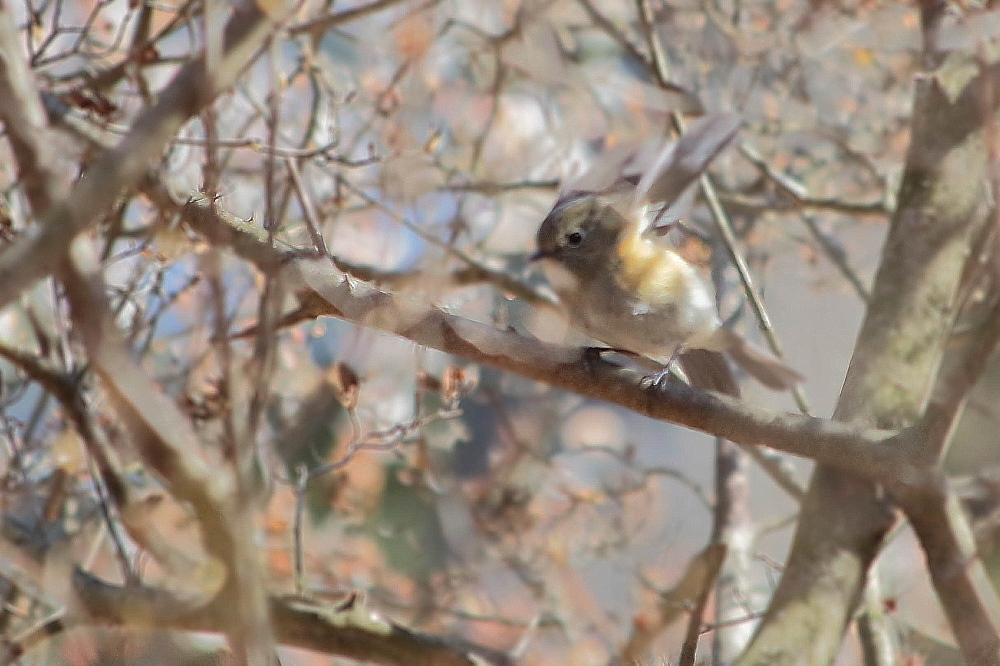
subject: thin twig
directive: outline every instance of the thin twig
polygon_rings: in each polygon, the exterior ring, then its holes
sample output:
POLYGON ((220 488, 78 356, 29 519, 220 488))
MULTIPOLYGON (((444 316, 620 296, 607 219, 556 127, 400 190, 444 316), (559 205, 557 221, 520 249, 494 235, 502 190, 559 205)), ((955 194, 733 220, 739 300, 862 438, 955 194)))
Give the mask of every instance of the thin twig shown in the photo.
MULTIPOLYGON (((702 175, 700 180, 703 194, 711 212, 718 231, 732 263, 737 270, 744 294, 771 349, 778 358, 783 357, 781 345, 762 300, 754 285, 747 263, 738 248, 738 243, 729 218, 719 200, 716 188, 708 173, 702 175)), ((808 400, 801 385, 795 385, 791 392, 800 411, 805 414, 811 413, 808 400)), ((683 131, 683 120, 679 113, 674 112, 670 114, 676 129, 679 133, 683 131)))
MULTIPOLYGON (((745 295, 751 307, 768 344, 775 355, 782 357, 781 345, 762 301, 754 286, 747 264, 739 250, 737 240, 730 221, 720 202, 714 183, 708 174, 704 172, 700 179, 702 192, 708 205, 717 229, 732 263, 736 269, 745 295)), ((652 26, 653 12, 648 0, 637 0, 641 21, 647 25, 646 35, 653 58, 652 64, 657 78, 661 85, 668 85, 667 60, 658 36, 652 26)), ((800 411, 806 414, 810 411, 809 404, 801 385, 795 385, 792 390, 792 394, 800 411)), ((684 119, 679 111, 671 111, 670 118, 674 131, 679 135, 683 134, 685 127, 684 119)))
POLYGON ((582 7, 594 24, 598 27, 613 40, 636 62, 648 71, 655 74, 655 70, 646 54, 642 53, 635 44, 594 6, 590 0, 577 0, 578 4, 582 7))
POLYGON ((857 273, 849 263, 846 254, 841 246, 833 241, 824 230, 820 229, 815 218, 808 214, 802 214, 800 217, 829 260, 834 264, 851 286, 862 301, 867 304, 870 299, 870 291, 862 282, 857 273))
POLYGON ((319 230, 320 224, 319 217, 316 211, 311 198, 306 190, 294 158, 286 157, 284 161, 292 184, 302 209, 306 226, 316 250, 323 256, 330 256, 324 238, 319 230))

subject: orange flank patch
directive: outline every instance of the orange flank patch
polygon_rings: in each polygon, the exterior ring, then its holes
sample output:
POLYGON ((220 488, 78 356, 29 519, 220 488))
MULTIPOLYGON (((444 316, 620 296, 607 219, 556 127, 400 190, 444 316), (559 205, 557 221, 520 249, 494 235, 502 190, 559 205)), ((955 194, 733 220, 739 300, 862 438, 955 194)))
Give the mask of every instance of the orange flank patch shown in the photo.
POLYGON ((621 286, 644 301, 652 303, 662 302, 685 290, 686 275, 693 269, 675 253, 636 233, 625 233, 616 248, 622 263, 622 270, 617 279, 621 286))

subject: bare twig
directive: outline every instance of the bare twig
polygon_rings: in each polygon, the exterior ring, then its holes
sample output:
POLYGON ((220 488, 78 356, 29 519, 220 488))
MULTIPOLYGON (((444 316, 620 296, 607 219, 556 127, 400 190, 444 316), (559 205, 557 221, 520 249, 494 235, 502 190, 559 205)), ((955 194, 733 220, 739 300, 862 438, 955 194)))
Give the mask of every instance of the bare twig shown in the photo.
POLYGON ((337 26, 347 23, 405 2, 407 0, 376 0, 372 2, 357 6, 289 27, 289 32, 294 35, 308 32, 313 39, 317 39, 326 31, 337 26))
POLYGON ((578 4, 583 8, 594 24, 618 44, 633 60, 651 73, 655 73, 650 60, 634 43, 605 16, 596 7, 590 0, 577 0, 578 4))
POLYGON ((727 547, 723 544, 714 544, 705 550, 705 571, 701 589, 692 600, 688 627, 685 636, 678 662, 680 666, 694 666, 695 662, 698 642, 701 635, 705 611, 726 557, 727 547))
POLYGON ((848 282, 862 301, 866 303, 870 300, 870 293, 866 285, 864 285, 857 273, 849 263, 846 254, 841 246, 832 241, 829 234, 821 229, 813 216, 804 213, 801 218, 808 229, 830 260, 837 268, 848 282))
MULTIPOLYGON (((684 575, 674 588, 662 594, 657 604, 655 616, 634 623, 631 633, 620 652, 611 660, 612 664, 625 666, 646 660, 653 641, 664 629, 674 622, 684 613, 691 612, 699 618, 725 556, 726 548, 720 544, 710 544, 690 561, 684 575)), ((694 624, 696 628, 693 636, 690 632, 685 644, 690 640, 696 643, 700 630, 700 621, 694 624)))

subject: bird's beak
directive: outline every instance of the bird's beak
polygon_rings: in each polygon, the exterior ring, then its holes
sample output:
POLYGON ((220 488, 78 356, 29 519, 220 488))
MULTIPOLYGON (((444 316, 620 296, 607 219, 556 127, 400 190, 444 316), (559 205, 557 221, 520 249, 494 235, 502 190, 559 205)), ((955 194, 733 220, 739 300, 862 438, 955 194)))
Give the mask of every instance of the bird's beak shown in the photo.
POLYGON ((539 248, 528 257, 529 261, 533 262, 541 259, 548 258, 556 256, 557 251, 556 248, 547 249, 543 248, 539 248))

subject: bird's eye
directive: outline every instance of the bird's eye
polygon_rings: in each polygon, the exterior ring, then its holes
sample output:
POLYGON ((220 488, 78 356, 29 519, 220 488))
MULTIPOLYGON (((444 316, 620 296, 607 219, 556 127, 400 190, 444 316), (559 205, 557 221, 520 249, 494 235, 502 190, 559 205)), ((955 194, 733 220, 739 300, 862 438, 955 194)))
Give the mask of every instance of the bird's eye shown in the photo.
POLYGON ((566 235, 565 239, 568 246, 574 248, 579 246, 582 242, 583 238, 583 234, 577 231, 575 231, 566 235))

